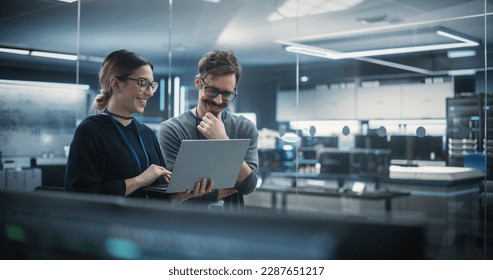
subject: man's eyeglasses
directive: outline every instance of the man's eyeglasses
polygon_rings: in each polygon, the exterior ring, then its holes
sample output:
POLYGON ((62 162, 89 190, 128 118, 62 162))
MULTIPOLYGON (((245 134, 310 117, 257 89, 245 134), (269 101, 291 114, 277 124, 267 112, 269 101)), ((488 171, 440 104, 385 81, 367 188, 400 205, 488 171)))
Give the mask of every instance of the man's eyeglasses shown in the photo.
POLYGON ((205 94, 209 97, 214 98, 220 94, 222 95, 222 98, 223 100, 232 101, 237 97, 236 88, 235 88, 233 92, 225 91, 221 92, 219 89, 212 87, 208 86, 205 82, 203 78, 201 78, 201 82, 202 82, 205 88, 205 94))
POLYGON ((137 82, 137 84, 142 92, 146 92, 149 88, 150 87, 152 88, 152 92, 155 93, 157 90, 159 85, 157 82, 153 81, 151 82, 144 78, 140 78, 136 79, 137 78, 123 77, 117 77, 118 79, 123 80, 133 80, 137 82))

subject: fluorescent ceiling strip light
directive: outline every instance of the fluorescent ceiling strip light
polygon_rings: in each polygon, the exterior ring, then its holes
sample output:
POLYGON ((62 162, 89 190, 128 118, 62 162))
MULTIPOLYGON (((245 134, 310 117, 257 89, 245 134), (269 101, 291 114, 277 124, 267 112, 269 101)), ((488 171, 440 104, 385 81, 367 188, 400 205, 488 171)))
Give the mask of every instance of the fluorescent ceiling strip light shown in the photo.
POLYGON ((467 57, 476 56, 476 51, 474 50, 451 50, 453 51, 448 51, 447 56, 449 58, 458 58, 467 57))
POLYGON ((77 56, 75 55, 62 54, 58 53, 44 52, 36 51, 32 51, 31 54, 33 56, 43 57, 59 59, 68 60, 74 61, 77 60, 77 56))
POLYGON ((357 60, 364 61, 389 67, 391 67, 404 70, 423 74, 428 75, 434 75, 434 72, 432 71, 421 68, 416 67, 402 64, 398 63, 391 62, 378 59, 370 58, 356 58, 357 60))
POLYGON ((443 36, 459 41, 459 43, 453 43, 429 45, 406 47, 383 49, 362 51, 350 52, 339 52, 331 50, 302 44, 288 43, 290 45, 285 47, 286 51, 332 59, 358 58, 361 57, 375 56, 395 54, 410 53, 427 51, 449 49, 468 47, 474 47, 479 45, 479 43, 465 38, 442 31, 437 31, 437 34, 443 36))
POLYGON ((294 44, 294 43, 290 45, 285 47, 285 51, 308 55, 320 57, 324 58, 337 59, 337 52, 326 49, 300 44, 294 44))
POLYGON ((76 2, 79 0, 56 0, 60 2, 71 3, 76 2))
POLYGON ((0 52, 15 54, 24 55, 29 55, 29 51, 27 50, 18 49, 4 48, 0 48, 0 52))
POLYGON ((476 70, 474 69, 460 69, 458 70, 451 70, 447 72, 449 76, 461 76, 474 75, 476 74, 476 70))
MULTIPOLYGON (((64 54, 48 52, 32 51, 21 49, 4 48, 0 47, 0 52, 14 54, 23 55, 27 55, 31 54, 33 56, 52 58, 68 60, 72 61, 77 60, 77 56, 75 55, 64 54)), ((92 62, 101 63, 104 61, 104 57, 91 56, 83 55, 79 55, 79 59, 88 61, 92 62)))
POLYGON ((439 30, 435 32, 437 33, 437 34, 442 36, 447 37, 451 39, 458 40, 456 41, 469 42, 476 43, 478 46, 479 44, 475 42, 459 36, 446 32, 442 31, 443 30, 439 30))
POLYGON ((90 86, 85 84, 76 84, 56 83, 46 82, 30 81, 10 80, 6 80, 0 79, 0 85, 11 85, 37 87, 47 87, 65 89, 73 89, 86 90, 90 89, 90 86))
POLYGON ((104 59, 103 57, 92 56, 84 55, 79 55, 79 60, 83 60, 92 62, 101 63, 105 60, 104 59))

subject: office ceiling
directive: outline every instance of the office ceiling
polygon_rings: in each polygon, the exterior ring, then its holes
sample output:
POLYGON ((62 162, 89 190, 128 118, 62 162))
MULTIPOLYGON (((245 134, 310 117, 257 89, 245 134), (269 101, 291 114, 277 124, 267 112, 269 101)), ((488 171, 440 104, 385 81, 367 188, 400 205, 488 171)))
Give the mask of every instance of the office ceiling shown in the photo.
MULTIPOLYGON (((0 11, 0 47, 56 52, 80 55, 79 68, 80 73, 97 73, 102 58, 114 50, 124 48, 140 53, 153 61, 156 75, 166 75, 170 72, 174 75, 195 73, 197 60, 207 51, 218 48, 234 50, 244 67, 276 67, 296 64, 296 55, 282 49, 285 42, 301 43, 343 52, 419 45, 450 43, 450 39, 435 35, 435 31, 442 27, 481 43, 478 47, 470 47, 466 50, 476 50, 477 55, 461 61, 446 58, 446 50, 408 54, 379 56, 361 60, 362 65, 384 64, 406 71, 433 74, 453 69, 484 67, 484 53, 485 23, 489 31, 493 29, 493 0, 488 0, 486 7, 484 0, 391 0, 339 1, 343 3, 354 2, 355 6, 345 10, 326 12, 298 18, 289 18, 272 22, 267 19, 286 1, 280 0, 147 0, 143 1, 123 0, 80 0, 80 14, 78 10, 79 3, 64 3, 53 0, 2 0, 0 11), (484 17, 485 7, 489 12, 489 17, 484 17), (78 15, 80 15, 80 29, 78 29, 78 15), (400 65, 411 66, 407 70, 400 65)), ((74 69, 75 62, 10 54, 0 53, 0 67, 22 67, 36 69, 56 69, 65 71, 74 69)), ((331 59, 301 55, 300 63, 333 63, 331 59)), ((327 1, 298 0, 298 13, 308 4, 327 1)), ((488 36, 489 45, 493 40, 493 36, 488 36)))

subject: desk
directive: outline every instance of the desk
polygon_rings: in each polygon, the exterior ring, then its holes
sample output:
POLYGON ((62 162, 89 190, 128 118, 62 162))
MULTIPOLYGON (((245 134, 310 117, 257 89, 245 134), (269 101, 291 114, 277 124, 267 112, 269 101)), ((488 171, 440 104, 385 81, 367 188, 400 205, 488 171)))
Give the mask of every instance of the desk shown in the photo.
POLYGON ((426 235, 429 243, 437 248, 437 259, 442 258, 442 252, 452 251, 457 254, 456 250, 457 242, 466 242, 461 240, 473 240, 482 234, 479 230, 481 222, 479 218, 480 211, 479 200, 479 195, 482 181, 457 183, 455 180, 452 184, 440 181, 408 180, 397 180, 393 179, 391 180, 382 182, 382 187, 391 191, 403 191, 410 192, 411 196, 405 201, 400 201, 394 202, 393 208, 399 211, 414 212, 420 212, 425 214, 427 218, 427 231, 426 235))
POLYGON ((262 186, 255 191, 264 192, 271 192, 271 202, 272 208, 276 208, 277 204, 277 194, 281 194, 281 209, 284 213, 287 208, 287 195, 290 194, 298 195, 317 196, 331 197, 348 198, 368 200, 384 200, 385 204, 385 210, 390 211, 392 207, 392 199, 400 197, 409 196, 410 192, 396 192, 384 191, 386 192, 379 191, 358 193, 350 191, 344 191, 342 192, 338 190, 308 187, 303 187, 298 189, 290 187, 262 186))
POLYGON ((380 187, 380 183, 382 179, 382 175, 372 174, 329 174, 323 173, 319 174, 315 173, 288 172, 287 172, 272 172, 267 175, 274 178, 291 178, 292 182, 291 186, 296 187, 296 180, 300 178, 307 179, 330 180, 336 180, 341 188, 346 181, 356 181, 371 182, 375 184, 375 188, 377 191, 380 187))
MULTIPOLYGON (((335 179, 323 179, 315 174, 294 179, 288 176, 280 176, 280 172, 273 176, 267 177, 255 193, 245 197, 247 206, 269 208, 273 208, 279 211, 309 211, 318 213, 341 214, 365 218, 385 219, 389 216, 405 219, 418 216, 426 223, 425 237, 429 246, 429 257, 433 259, 473 259, 482 258, 483 251, 479 242, 484 240, 485 233, 491 235, 491 227, 485 228, 484 210, 480 205, 480 191, 483 186, 482 178, 469 178, 461 180, 440 180, 380 179, 380 189, 372 189, 360 196, 351 191, 351 184, 346 183, 343 188, 339 188, 339 182, 335 179), (345 192, 339 193, 337 189, 343 189, 345 192)), ((349 175, 345 180, 350 181, 349 175)), ((489 220, 486 225, 491 225, 489 220)))

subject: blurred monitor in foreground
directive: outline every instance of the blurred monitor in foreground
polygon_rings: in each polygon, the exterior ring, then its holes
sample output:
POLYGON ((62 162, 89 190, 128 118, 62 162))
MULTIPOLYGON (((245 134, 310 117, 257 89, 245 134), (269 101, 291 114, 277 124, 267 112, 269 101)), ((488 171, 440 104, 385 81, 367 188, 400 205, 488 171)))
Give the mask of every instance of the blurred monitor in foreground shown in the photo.
POLYGON ((271 213, 240 213, 205 211, 192 208, 171 208, 158 201, 59 192, 41 191, 30 193, 0 191, 0 242, 2 259, 423 259, 423 228, 418 224, 362 221, 345 217, 332 217, 313 215, 283 215, 271 213))

